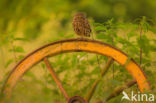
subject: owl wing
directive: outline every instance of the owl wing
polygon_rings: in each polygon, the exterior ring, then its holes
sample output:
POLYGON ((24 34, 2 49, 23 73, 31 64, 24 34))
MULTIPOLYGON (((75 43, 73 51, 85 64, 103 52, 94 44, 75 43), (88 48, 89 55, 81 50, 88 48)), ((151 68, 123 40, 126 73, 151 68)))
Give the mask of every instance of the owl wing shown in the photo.
POLYGON ((85 19, 85 28, 89 30, 91 33, 91 28, 89 23, 87 19, 85 19))
POLYGON ((90 24, 89 23, 87 19, 85 19, 84 28, 85 28, 85 32, 86 36, 90 36, 91 30, 90 24))

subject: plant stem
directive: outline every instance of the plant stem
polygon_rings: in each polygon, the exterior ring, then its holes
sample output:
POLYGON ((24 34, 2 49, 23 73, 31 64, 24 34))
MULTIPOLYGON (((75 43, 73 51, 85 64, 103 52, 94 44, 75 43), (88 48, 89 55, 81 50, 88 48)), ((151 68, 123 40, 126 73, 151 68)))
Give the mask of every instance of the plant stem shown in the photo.
POLYGON ((110 57, 105 66, 101 72, 101 76, 94 81, 96 82, 94 82, 86 96, 86 100, 89 102, 93 95, 98 84, 102 78, 106 73, 113 62, 113 59, 110 57))
MULTIPOLYGON (((140 65, 141 67, 142 59, 142 48, 140 46, 140 65)), ((140 39, 141 41, 142 33, 142 27, 140 26, 141 27, 140 34, 140 39)))
POLYGON ((15 48, 13 44, 13 41, 11 41, 11 45, 12 47, 13 53, 15 60, 16 63, 17 61, 17 57, 15 52, 15 48))
POLYGON ((118 96, 122 91, 134 85, 135 83, 136 85, 136 80, 134 79, 130 81, 119 87, 115 88, 115 90, 104 100, 107 101, 108 101, 114 97, 118 96))

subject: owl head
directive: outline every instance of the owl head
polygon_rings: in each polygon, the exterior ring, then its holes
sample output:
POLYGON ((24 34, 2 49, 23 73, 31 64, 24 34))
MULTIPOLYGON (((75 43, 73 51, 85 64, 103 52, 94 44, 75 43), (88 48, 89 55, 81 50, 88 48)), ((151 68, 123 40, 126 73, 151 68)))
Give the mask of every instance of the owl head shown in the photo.
POLYGON ((82 12, 79 12, 75 13, 74 17, 84 17, 85 18, 86 17, 86 13, 82 12))

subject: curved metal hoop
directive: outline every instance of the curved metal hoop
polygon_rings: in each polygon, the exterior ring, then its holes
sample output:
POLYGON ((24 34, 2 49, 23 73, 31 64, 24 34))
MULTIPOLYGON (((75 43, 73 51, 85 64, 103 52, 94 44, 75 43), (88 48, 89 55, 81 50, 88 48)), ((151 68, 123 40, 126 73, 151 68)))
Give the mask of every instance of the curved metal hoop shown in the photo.
MULTIPOLYGON (((28 70, 35 64, 41 61, 44 57, 57 55, 57 54, 69 52, 79 52, 83 51, 88 52, 99 54, 106 56, 111 57, 116 61, 127 69, 127 70, 132 76, 136 80, 140 90, 142 92, 149 90, 150 90, 150 86, 145 75, 142 70, 139 66, 135 61, 131 59, 129 60, 127 55, 121 51, 105 43, 93 40, 87 39, 66 39, 68 40, 63 40, 51 43, 44 46, 34 51, 28 55, 17 64, 12 71, 8 77, 3 87, 2 92, 7 98, 10 97, 13 87, 15 86, 18 79, 28 70)), ((2 103, 1 101, 0 103, 2 103)))

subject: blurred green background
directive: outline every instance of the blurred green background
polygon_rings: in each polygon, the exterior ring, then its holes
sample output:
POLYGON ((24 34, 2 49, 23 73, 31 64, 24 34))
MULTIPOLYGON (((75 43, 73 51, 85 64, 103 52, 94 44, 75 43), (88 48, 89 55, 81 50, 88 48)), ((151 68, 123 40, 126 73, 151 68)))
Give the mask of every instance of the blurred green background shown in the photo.
POLYGON ((141 16, 145 16, 148 18, 155 20, 156 16, 156 1, 154 0, 64 0, 34 0, 30 1, 26 0, 1 0, 0 3, 0 33, 1 39, 5 39, 6 33, 13 31, 21 30, 22 28, 23 34, 24 36, 30 39, 38 37, 41 32, 42 31, 44 26, 47 25, 46 23, 51 20, 51 24, 54 23, 54 25, 49 25, 48 27, 52 29, 53 28, 57 26, 61 26, 64 31, 70 22, 72 18, 73 13, 77 11, 82 11, 87 13, 88 17, 93 18, 95 22, 103 22, 111 18, 114 18, 115 20, 122 21, 129 21, 134 22, 135 19, 141 17, 141 16))
MULTIPOLYGON (((9 73, 19 60, 26 56, 27 54, 45 44, 58 40, 77 37, 72 28, 72 18, 75 12, 85 12, 93 30, 94 38, 112 45, 127 53, 129 56, 134 58, 139 65, 139 58, 140 48, 142 48, 142 62, 141 66, 147 75, 148 79, 151 83, 154 94, 156 91, 155 87, 156 81, 153 79, 156 78, 156 57, 156 27, 155 23, 156 19, 156 0, 0 0, 0 75, 0 90, 9 73), (142 33, 142 39, 140 39, 140 33, 142 33)), ((84 53, 70 53, 65 55, 61 54, 54 57, 50 58, 51 63, 62 81, 65 88, 71 96, 77 94, 83 96, 97 77, 100 76, 100 70, 105 65, 107 58, 99 55, 100 67, 97 62, 97 55, 84 53)), ((63 96, 48 72, 43 62, 41 62, 34 67, 20 80, 15 89, 12 99, 10 103, 52 103, 52 101, 55 103, 64 102, 63 96)), ((114 67, 112 66, 107 75, 98 86, 94 96, 93 102, 99 99, 107 97, 109 93, 111 93, 112 89, 126 82, 132 78, 123 67, 116 63, 114 63, 114 67), (113 72, 113 67, 116 70, 113 72)), ((116 103, 121 101, 121 95, 108 103, 116 103)), ((136 85, 126 91, 129 92, 133 90, 136 92, 138 91, 137 85, 136 85)))

